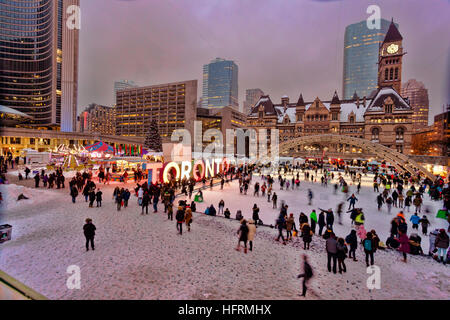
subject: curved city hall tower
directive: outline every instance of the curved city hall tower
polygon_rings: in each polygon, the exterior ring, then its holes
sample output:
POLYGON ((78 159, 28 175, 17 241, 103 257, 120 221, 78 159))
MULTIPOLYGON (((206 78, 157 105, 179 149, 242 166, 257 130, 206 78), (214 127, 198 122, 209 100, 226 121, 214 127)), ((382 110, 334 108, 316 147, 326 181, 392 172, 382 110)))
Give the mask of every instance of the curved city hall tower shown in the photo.
POLYGON ((401 93, 402 56, 405 54, 402 45, 403 38, 392 20, 385 38, 381 46, 379 52, 378 75, 378 84, 379 88, 392 86, 397 92, 401 93))
POLYGON ((77 28, 69 28, 66 22, 75 11, 68 11, 70 5, 79 6, 79 0, 42 0, 16 1, 2 0, 0 4, 0 17, 2 24, 0 32, 0 104, 7 106, 27 114, 33 117, 29 125, 37 127, 50 127, 61 128, 61 131, 74 131, 76 120, 78 69, 78 50, 79 32, 77 28))

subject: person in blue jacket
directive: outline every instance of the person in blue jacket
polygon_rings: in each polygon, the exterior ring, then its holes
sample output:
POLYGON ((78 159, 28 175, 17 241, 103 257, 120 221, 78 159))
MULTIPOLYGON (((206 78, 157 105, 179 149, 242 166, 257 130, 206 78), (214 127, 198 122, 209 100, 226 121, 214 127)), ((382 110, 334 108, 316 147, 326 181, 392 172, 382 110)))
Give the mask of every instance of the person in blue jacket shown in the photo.
POLYGON ((418 226, 421 219, 420 218, 417 214, 418 213, 415 213, 411 216, 410 221, 411 221, 413 225, 412 228, 414 229, 418 229, 418 226))
POLYGON ((354 194, 352 194, 351 197, 350 197, 346 200, 349 201, 349 205, 348 209, 349 211, 352 206, 354 209, 356 201, 358 201, 358 200, 354 194))

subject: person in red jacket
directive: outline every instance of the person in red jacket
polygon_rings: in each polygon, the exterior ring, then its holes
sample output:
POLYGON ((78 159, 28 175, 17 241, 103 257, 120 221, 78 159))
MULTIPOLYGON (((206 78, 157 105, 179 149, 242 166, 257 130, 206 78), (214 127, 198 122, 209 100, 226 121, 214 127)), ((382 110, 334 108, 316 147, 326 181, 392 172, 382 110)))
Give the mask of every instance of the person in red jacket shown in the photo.
POLYGON ((407 253, 411 252, 410 251, 409 239, 406 233, 403 232, 399 230, 399 236, 397 240, 399 241, 400 245, 399 251, 403 253, 403 262, 407 263, 407 253))

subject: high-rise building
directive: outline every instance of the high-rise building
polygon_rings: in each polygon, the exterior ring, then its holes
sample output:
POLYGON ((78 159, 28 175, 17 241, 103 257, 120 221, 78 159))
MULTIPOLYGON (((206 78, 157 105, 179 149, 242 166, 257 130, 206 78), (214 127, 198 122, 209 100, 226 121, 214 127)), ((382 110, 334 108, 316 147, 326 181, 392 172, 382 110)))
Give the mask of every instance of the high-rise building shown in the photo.
POLYGON ((414 109, 413 120, 413 131, 419 131, 424 129, 428 126, 429 108, 428 90, 425 87, 423 83, 418 81, 415 79, 411 79, 402 85, 401 96, 409 99, 410 106, 414 109))
POLYGON ((114 82, 114 97, 116 97, 117 93, 117 91, 122 90, 129 88, 133 88, 138 87, 135 83, 134 81, 130 80, 123 79, 114 82))
POLYGON ((344 46, 343 92, 343 99, 351 99, 355 93, 360 97, 369 97, 370 93, 377 89, 378 67, 378 62, 379 48, 386 36, 390 22, 384 19, 380 19, 380 29, 368 29, 366 20, 347 26, 345 31, 344 46))
POLYGON ((79 7, 79 0, 39 0, 23 1, 1 0, 0 5, 0 20, 2 25, 0 31, 0 104, 4 105, 24 113, 32 117, 27 125, 38 127, 55 127, 68 132, 74 131, 76 126, 77 96, 78 68, 78 53, 79 31, 76 27, 69 27, 68 20, 73 18, 73 10, 68 10, 70 6, 79 7))
POLYGON ((257 88, 255 89, 247 89, 246 92, 246 99, 243 104, 243 113, 245 114, 249 114, 253 106, 259 101, 260 97, 264 95, 264 93, 261 89, 257 88))
POLYGON ((116 98, 116 134, 124 136, 135 136, 146 137, 151 122, 155 119, 158 124, 159 133, 163 139, 170 138, 173 131, 177 129, 187 129, 193 137, 194 122, 196 118, 197 94, 197 80, 191 80, 187 81, 177 82, 142 87, 130 88, 117 91, 116 98))
POLYGON ((203 94, 202 107, 212 109, 230 106, 236 109, 239 107, 238 100, 238 67, 233 61, 217 58, 209 63, 203 66, 203 94))
POLYGON ((115 135, 115 108, 106 106, 104 106, 93 103, 88 106, 79 116, 79 132, 92 133, 99 133, 105 135, 115 135))

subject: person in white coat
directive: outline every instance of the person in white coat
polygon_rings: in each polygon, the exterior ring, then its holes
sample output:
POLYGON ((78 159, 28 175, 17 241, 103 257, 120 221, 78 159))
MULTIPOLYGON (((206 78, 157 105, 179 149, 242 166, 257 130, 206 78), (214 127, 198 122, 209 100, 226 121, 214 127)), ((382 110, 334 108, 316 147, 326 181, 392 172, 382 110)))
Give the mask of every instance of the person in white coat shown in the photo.
POLYGON ((142 187, 139 187, 138 194, 138 205, 140 206, 142 205, 142 201, 144 192, 142 187))
POLYGON ((249 228, 248 236, 249 246, 249 250, 252 251, 253 247, 253 242, 256 232, 256 228, 255 221, 251 219, 248 222, 248 230, 249 228))

